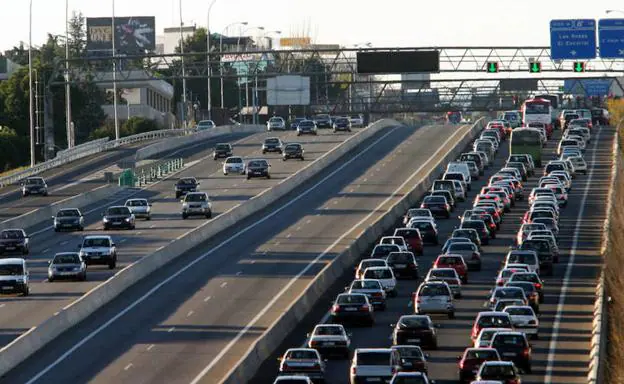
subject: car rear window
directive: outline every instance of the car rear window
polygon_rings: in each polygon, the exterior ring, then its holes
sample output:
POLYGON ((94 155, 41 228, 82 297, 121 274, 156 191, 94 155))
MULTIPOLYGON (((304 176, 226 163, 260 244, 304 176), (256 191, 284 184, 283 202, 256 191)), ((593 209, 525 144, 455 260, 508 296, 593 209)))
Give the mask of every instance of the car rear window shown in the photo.
POLYGON ((287 354, 286 358, 289 359, 299 359, 310 360, 314 360, 318 359, 318 357, 314 351, 297 350, 295 351, 291 351, 287 354))
POLYGON ((434 284, 427 284, 429 285, 424 285, 421 289, 419 293, 419 296, 448 296, 448 291, 444 285, 438 284, 432 285, 434 284))
POLYGON ((504 311, 510 314, 510 315, 525 316, 530 316, 534 315, 534 313, 530 308, 524 307, 512 307, 504 309, 506 310, 504 311))
POLYGON ((399 347, 395 348, 399 353, 401 357, 410 358, 422 358, 423 354, 421 349, 417 347, 411 347, 405 346, 407 347, 399 347))
POLYGON ((390 352, 358 352, 357 357, 357 365, 373 365, 390 366, 390 352))
POLYGON ((355 289, 381 289, 381 285, 378 281, 372 280, 355 280, 352 284, 352 288, 355 289))
POLYGON ((496 334, 492 341, 492 346, 496 347, 511 346, 524 346, 524 339, 521 335, 503 334, 496 334))
POLYGON ((337 303, 340 304, 365 304, 366 302, 366 297, 362 295, 340 295, 337 299, 337 303))
POLYGON ((365 271, 364 277, 370 279, 391 279, 393 276, 390 269, 386 268, 382 268, 384 269, 369 269, 365 271))
POLYGON ((389 254, 388 258, 388 262, 392 261, 395 262, 412 262, 413 258, 411 254, 403 252, 394 252, 389 254))
POLYGON ((478 324, 479 326, 485 328, 493 326, 494 327, 506 327, 510 325, 509 318, 505 316, 488 315, 480 317, 478 324))
POLYGON ((496 359, 497 357, 497 352, 493 350, 469 350, 466 354, 466 358, 469 359, 482 359, 489 360, 496 359))

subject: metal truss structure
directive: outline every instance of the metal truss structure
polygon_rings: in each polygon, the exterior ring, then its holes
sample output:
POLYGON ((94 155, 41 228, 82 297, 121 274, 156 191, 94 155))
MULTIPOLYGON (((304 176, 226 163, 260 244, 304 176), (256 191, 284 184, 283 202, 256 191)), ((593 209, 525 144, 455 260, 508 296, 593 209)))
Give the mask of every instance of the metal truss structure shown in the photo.
MULTIPOLYGON (((212 78, 236 79, 238 84, 250 84, 255 79, 259 93, 266 91, 266 78, 289 74, 311 77, 311 89, 316 89, 310 105, 305 108, 305 113, 320 111, 336 113, 373 113, 443 111, 460 108, 467 110, 488 110, 502 107, 515 93, 501 91, 500 82, 504 76, 538 80, 539 92, 562 93, 562 79, 611 78, 620 88, 624 89, 615 76, 624 72, 624 61, 598 59, 586 61, 584 74, 574 73, 570 62, 551 60, 549 47, 451 47, 324 49, 282 50, 253 50, 236 52, 184 53, 184 79, 207 79, 210 65, 212 78), (357 74, 357 52, 404 52, 438 50, 440 55, 440 72, 431 75, 431 80, 424 82, 395 80, 388 76, 357 74), (541 62, 541 74, 528 73, 531 62, 541 62), (499 73, 486 73, 488 62, 498 62, 499 73)), ((179 54, 164 55, 97 57, 72 59, 67 62, 61 61, 57 64, 53 84, 63 84, 62 76, 67 65, 72 79, 82 79, 88 76, 96 83, 110 83, 110 70, 113 59, 118 61, 117 80, 121 87, 128 82, 137 82, 136 71, 142 72, 141 81, 181 79, 183 72, 179 54)), ((520 88, 515 94, 524 94, 520 88)), ((260 96, 261 102, 267 98, 260 96)))

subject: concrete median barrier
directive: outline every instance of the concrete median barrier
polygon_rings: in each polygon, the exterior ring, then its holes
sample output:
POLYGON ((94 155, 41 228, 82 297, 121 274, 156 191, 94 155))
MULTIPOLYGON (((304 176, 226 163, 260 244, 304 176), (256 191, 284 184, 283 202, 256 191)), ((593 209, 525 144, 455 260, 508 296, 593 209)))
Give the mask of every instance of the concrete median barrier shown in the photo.
POLYGON ((263 125, 258 125, 245 124, 241 125, 230 125, 220 126, 200 132, 178 137, 163 140, 153 144, 137 150, 135 157, 136 162, 147 159, 159 154, 186 146, 190 144, 200 142, 220 135, 240 133, 257 133, 265 131, 266 127, 263 125))
POLYGON ((47 206, 42 207, 16 217, 0 222, 0 230, 12 228, 19 228, 26 229, 42 223, 49 220, 52 225, 51 217, 55 215, 60 209, 69 208, 80 208, 87 207, 104 198, 113 195, 123 188, 116 185, 105 185, 94 190, 70 197, 47 206))
MULTIPOLYGON (((362 143, 384 129, 401 124, 394 120, 384 119, 374 123, 350 137, 341 144, 325 154, 276 186, 231 209, 202 225, 186 235, 162 247, 152 254, 147 256, 119 271, 113 277, 97 286, 50 318, 17 338, 0 350, 0 376, 5 374, 66 331, 78 324, 104 305, 119 296, 122 292, 161 267, 203 243, 208 239, 244 220, 248 217, 264 209, 269 205, 283 197, 301 185, 308 179, 315 176, 347 153, 355 149, 362 143)), ((142 157, 174 148, 156 147, 162 143, 156 143, 154 149, 145 148, 142 157)), ((220 133, 253 132, 258 126, 246 128, 237 126, 228 128, 232 131, 220 133)), ((193 141, 197 140, 197 136, 193 134, 193 141)), ((257 356, 265 356, 264 352, 257 356)))
POLYGON ((480 132, 484 127, 484 120, 479 120, 461 137, 455 142, 447 144, 449 148, 429 172, 413 185, 407 185, 408 192, 384 214, 361 232, 348 248, 339 255, 318 274, 307 288, 293 303, 271 326, 256 343, 251 346, 236 366, 233 367, 221 382, 223 384, 234 384, 246 382, 252 379, 263 362, 272 355, 287 336, 310 311, 326 291, 343 275, 345 271, 350 270, 361 257, 387 230, 391 229, 404 214, 407 209, 417 203, 430 188, 434 181, 445 169, 447 163, 457 158, 465 148, 480 132))

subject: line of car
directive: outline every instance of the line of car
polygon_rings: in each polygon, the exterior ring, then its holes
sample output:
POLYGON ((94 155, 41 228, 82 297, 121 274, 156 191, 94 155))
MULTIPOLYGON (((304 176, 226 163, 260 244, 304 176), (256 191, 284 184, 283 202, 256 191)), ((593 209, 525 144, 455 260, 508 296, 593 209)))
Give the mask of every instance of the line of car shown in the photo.
POLYGON ((304 117, 294 117, 288 125, 285 119, 279 116, 272 116, 267 122, 267 131, 281 130, 285 130, 289 128, 292 130, 297 130, 297 135, 306 134, 317 134, 317 130, 322 128, 333 129, 333 132, 344 131, 350 132, 353 127, 364 127, 365 123, 364 118, 361 114, 349 116, 332 116, 328 114, 318 114, 310 118, 304 117))
MULTIPOLYGON (((280 359, 279 373, 274 383, 286 384, 324 382, 327 358, 336 356, 351 360, 349 374, 350 384, 376 382, 405 383, 433 383, 428 376, 426 348, 436 349, 439 324, 434 323, 431 316, 441 314, 451 319, 455 317, 456 307, 454 301, 462 298, 462 286, 468 284, 470 271, 480 271, 483 247, 495 238, 506 212, 510 211, 518 200, 528 199, 530 207, 523 217, 521 226, 504 260, 483 310, 476 316, 470 334, 472 344, 458 359, 458 379, 460 383, 489 383, 520 384, 522 373, 531 373, 531 339, 539 339, 539 305, 544 302, 544 276, 553 276, 553 264, 559 261, 558 237, 560 212, 566 205, 573 178, 588 171, 583 155, 585 145, 591 138, 591 126, 578 130, 584 123, 570 124, 559 143, 560 158, 546 164, 537 186, 526 197, 522 183, 538 171, 532 157, 526 154, 510 154, 504 167, 490 177, 488 183, 474 198, 472 208, 459 217, 461 224, 446 241, 441 252, 412 297, 413 314, 401 316, 392 327, 392 346, 388 348, 358 348, 352 351, 351 334, 344 325, 357 324, 372 326, 375 322, 375 312, 386 308, 388 298, 397 296, 397 277, 420 279, 419 266, 416 257, 422 255, 424 244, 440 244, 436 218, 450 219, 457 203, 466 200, 473 179, 480 178, 513 128, 499 121, 492 121, 473 144, 474 151, 461 154, 458 160, 450 163, 441 179, 434 181, 431 192, 424 197, 419 207, 409 209, 393 235, 382 237, 369 256, 360 261, 354 272, 355 279, 334 301, 328 314, 330 322, 317 324, 308 335, 305 347, 288 349, 280 359), (576 143, 566 142, 571 136, 576 143)), ((549 137, 544 136, 544 146, 549 137)))
MULTIPOLYGON (((48 262, 48 281, 67 280, 85 281, 87 277, 87 268, 91 265, 105 265, 111 270, 117 267, 117 247, 111 235, 85 235, 75 251, 56 253, 48 262)), ((102 214, 102 226, 105 231, 117 229, 135 229, 137 219, 151 220, 153 203, 144 198, 130 198, 124 204, 107 207, 102 214)), ((200 183, 195 177, 182 177, 174 183, 175 199, 181 199, 181 218, 186 219, 195 216, 202 216, 208 219, 212 218, 213 209, 208 192, 200 191, 200 183)), ((246 175, 247 179, 258 177, 270 178, 269 161, 263 158, 253 158, 246 161, 240 156, 234 156, 233 146, 228 143, 217 143, 213 151, 212 156, 214 160, 225 158, 222 169, 224 176, 232 173, 246 175)), ((0 294, 21 294, 25 296, 30 294, 30 275, 26 261, 23 257, 0 258, 0 294)), ((0 256, 11 254, 24 256, 30 254, 30 237, 22 228, 12 228, 0 231, 0 256)), ((52 218, 54 231, 84 231, 86 226, 84 214, 77 208, 62 208, 52 218)), ((304 160, 304 149, 301 143, 283 143, 279 137, 269 137, 264 140, 261 149, 262 155, 272 151, 281 154, 284 161, 295 158, 304 160)), ((48 196, 47 182, 41 177, 29 177, 22 184, 22 193, 24 197, 37 194, 48 196)))

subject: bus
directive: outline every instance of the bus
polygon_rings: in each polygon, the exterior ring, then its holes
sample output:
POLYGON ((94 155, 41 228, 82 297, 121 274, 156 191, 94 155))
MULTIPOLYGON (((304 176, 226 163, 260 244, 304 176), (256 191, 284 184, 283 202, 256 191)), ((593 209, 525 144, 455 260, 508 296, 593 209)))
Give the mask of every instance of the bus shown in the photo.
POLYGON ((544 124, 546 130, 552 132, 553 127, 552 124, 552 106, 550 101, 545 99, 539 99, 535 98, 533 99, 529 99, 524 102, 522 106, 522 119, 524 127, 530 127, 530 123, 539 123, 544 124))
POLYGON ((552 110, 551 114, 552 118, 551 120, 553 125, 553 129, 560 129, 559 117, 561 110, 560 95, 556 94, 539 94, 541 95, 536 95, 532 98, 538 99, 542 99, 550 101, 552 110))
POLYGON ((512 130, 510 145, 510 154, 527 154, 531 155, 536 166, 537 167, 541 167, 542 159, 542 140, 539 130, 532 128, 517 128, 512 130))

